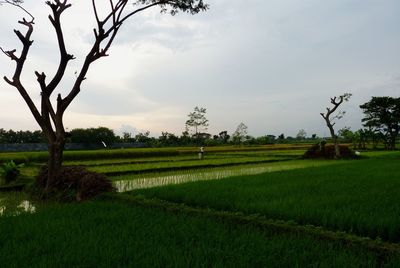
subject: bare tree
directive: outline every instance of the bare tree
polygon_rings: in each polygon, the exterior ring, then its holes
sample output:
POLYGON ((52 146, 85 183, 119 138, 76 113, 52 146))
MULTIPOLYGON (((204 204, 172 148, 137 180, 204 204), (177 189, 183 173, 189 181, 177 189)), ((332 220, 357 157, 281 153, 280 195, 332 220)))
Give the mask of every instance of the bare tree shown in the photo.
POLYGON ((235 145, 240 145, 246 140, 246 136, 248 132, 247 129, 248 129, 247 125, 245 125, 242 121, 237 127, 235 131, 232 135, 232 140, 235 145))
POLYGON ((336 136, 334 128, 335 122, 333 121, 341 119, 344 115, 346 111, 337 111, 338 107, 345 101, 348 101, 352 94, 348 93, 345 93, 341 95, 340 96, 331 98, 331 104, 334 106, 330 108, 328 107, 326 108, 327 112, 325 113, 320 113, 322 117, 323 117, 330 132, 331 136, 335 149, 335 153, 334 157, 335 159, 340 158, 340 152, 337 134, 336 136))
POLYGON ((162 13, 169 13, 173 16, 180 11, 195 14, 208 9, 208 5, 201 0, 109 0, 109 10, 101 19, 96 4, 97 0, 92 0, 92 7, 94 16, 97 23, 94 33, 94 39, 93 44, 76 76, 75 82, 66 97, 59 94, 56 99, 56 103, 52 103, 50 98, 57 88, 64 76, 65 71, 70 61, 75 59, 73 55, 68 53, 64 38, 61 20, 62 14, 72 6, 67 0, 62 0, 45 1, 46 5, 50 7, 51 11, 49 19, 55 31, 59 49, 60 57, 58 68, 54 76, 49 79, 44 72, 34 71, 40 88, 41 100, 40 107, 37 107, 21 81, 21 75, 32 43, 31 36, 34 29, 34 16, 21 6, 21 0, 7 0, 0 3, 14 5, 23 10, 29 17, 17 22, 27 28, 26 32, 13 30, 22 44, 22 52, 17 56, 16 49, 8 50, 0 48, 3 53, 16 63, 15 71, 12 78, 4 77, 7 83, 16 88, 26 103, 38 124, 47 138, 49 146, 48 175, 45 191, 46 192, 55 184, 62 165, 64 147, 66 140, 66 134, 63 122, 63 115, 71 103, 81 91, 82 85, 91 64, 100 58, 108 56, 108 51, 123 23, 138 13, 153 7, 159 7, 162 13), (133 6, 132 11, 127 8, 129 3, 133 6))

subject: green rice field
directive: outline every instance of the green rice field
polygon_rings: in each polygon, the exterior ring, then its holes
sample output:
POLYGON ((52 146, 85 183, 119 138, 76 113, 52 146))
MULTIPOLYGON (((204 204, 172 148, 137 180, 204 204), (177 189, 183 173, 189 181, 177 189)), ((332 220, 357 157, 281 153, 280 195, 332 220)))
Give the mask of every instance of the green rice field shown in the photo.
MULTIPOLYGON (((64 164, 84 166, 91 170, 107 174, 119 191, 82 203, 60 204, 31 200, 27 194, 16 192, 0 192, 0 267, 108 267, 114 265, 121 267, 367 267, 400 267, 400 168, 400 152, 363 152, 360 160, 301 160, 305 147, 283 146, 206 148, 205 159, 199 161, 196 148, 173 148, 161 149, 159 155, 156 149, 136 149, 100 151, 71 152, 64 164)), ((0 153, 0 160, 14 155, 18 159, 30 158, 22 172, 23 181, 32 181, 46 158, 39 156, 0 153)))

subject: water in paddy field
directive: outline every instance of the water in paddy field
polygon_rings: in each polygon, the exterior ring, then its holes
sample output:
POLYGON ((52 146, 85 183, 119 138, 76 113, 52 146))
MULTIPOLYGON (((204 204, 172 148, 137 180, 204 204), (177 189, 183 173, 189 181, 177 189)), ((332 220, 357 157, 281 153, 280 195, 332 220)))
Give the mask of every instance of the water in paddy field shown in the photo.
POLYGON ((19 193, 0 193, 0 216, 15 216, 19 215, 23 213, 33 213, 36 211, 36 207, 29 201, 24 199, 24 196, 19 193))
POLYGON ((139 178, 130 180, 125 180, 115 181, 114 184, 116 187, 118 192, 124 192, 133 190, 167 185, 172 184, 178 184, 182 183, 200 181, 221 179, 229 177, 245 175, 251 175, 274 171, 287 169, 294 166, 286 166, 282 165, 278 167, 276 166, 268 166, 246 167, 239 168, 234 169, 216 170, 217 171, 208 170, 203 172, 197 170, 191 173, 185 173, 172 175, 152 177, 139 178))

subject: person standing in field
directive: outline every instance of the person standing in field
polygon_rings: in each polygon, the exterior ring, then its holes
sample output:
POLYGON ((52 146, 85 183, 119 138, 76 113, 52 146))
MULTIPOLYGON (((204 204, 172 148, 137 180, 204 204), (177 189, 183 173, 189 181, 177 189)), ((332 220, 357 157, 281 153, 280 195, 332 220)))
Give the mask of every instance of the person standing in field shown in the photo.
POLYGON ((200 160, 204 158, 204 147, 200 147, 199 158, 200 160))

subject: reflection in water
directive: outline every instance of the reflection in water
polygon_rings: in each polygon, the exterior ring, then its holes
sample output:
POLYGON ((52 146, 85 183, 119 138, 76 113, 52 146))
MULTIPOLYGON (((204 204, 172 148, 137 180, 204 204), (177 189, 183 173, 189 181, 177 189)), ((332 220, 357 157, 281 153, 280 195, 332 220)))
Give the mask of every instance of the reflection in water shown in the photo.
POLYGON ((8 204, 5 203, 5 199, 0 199, 0 216, 16 216, 21 214, 22 213, 33 213, 36 211, 36 207, 30 202, 28 200, 24 200, 17 205, 17 204, 8 203, 8 204))
POLYGON ((18 208, 21 208, 24 212, 33 213, 36 211, 36 207, 31 203, 27 200, 23 200, 25 201, 22 201, 20 205, 19 204, 18 208))
MULTIPOLYGON (((232 169, 213 171, 197 172, 193 173, 179 174, 160 177, 156 177, 150 178, 149 177, 130 180, 115 181, 114 184, 116 187, 118 192, 123 192, 132 190, 136 189, 140 189, 166 185, 171 184, 177 184, 189 182, 209 180, 215 180, 235 176, 248 175, 259 174, 261 173, 274 171, 277 169, 272 167, 260 166, 262 167, 256 167, 237 169, 232 169)), ((282 165, 279 169, 285 169, 282 165)))

